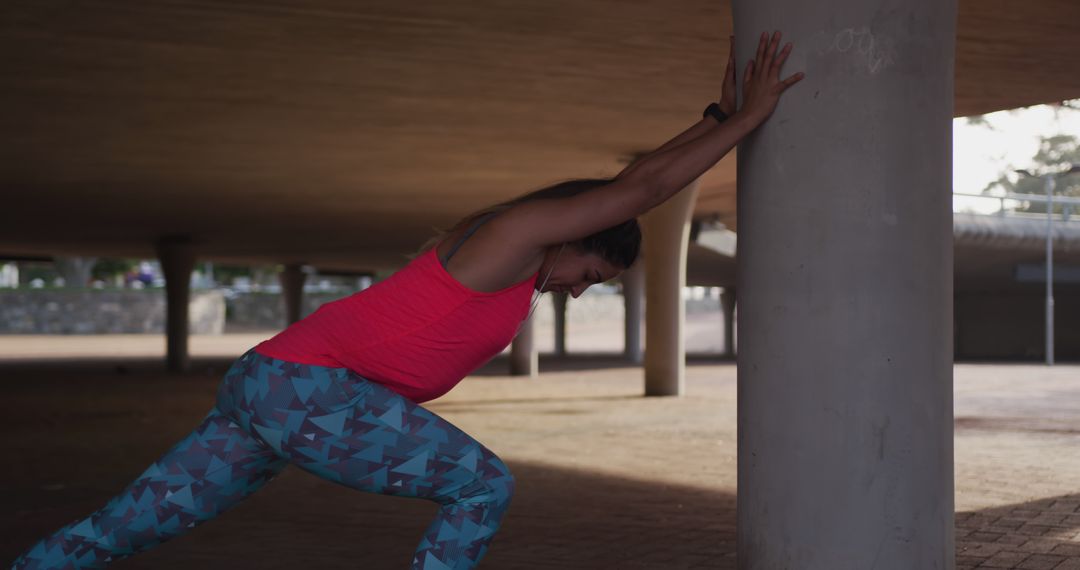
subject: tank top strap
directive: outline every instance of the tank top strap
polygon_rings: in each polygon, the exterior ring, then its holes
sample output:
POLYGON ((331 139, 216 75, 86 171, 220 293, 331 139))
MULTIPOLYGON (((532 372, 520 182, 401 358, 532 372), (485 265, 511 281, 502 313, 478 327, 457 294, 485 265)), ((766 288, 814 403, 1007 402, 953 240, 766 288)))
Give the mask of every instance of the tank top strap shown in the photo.
POLYGON ((472 235, 485 223, 500 212, 492 212, 477 219, 446 255, 444 259, 440 260, 444 267, 465 241, 472 235))

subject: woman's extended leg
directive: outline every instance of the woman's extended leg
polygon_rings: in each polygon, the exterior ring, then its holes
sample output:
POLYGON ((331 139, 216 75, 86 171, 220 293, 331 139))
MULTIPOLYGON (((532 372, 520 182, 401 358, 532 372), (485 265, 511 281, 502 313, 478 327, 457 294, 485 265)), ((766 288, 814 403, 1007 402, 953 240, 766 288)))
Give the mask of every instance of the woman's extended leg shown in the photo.
POLYGON ((411 563, 414 570, 473 569, 484 555, 508 507, 513 489, 513 479, 506 465, 489 450, 449 422, 388 389, 342 369, 307 366, 259 357, 251 370, 233 389, 234 417, 301 468, 335 482, 366 492, 430 499, 442 505, 436 519, 428 526, 411 563))
POLYGON ((87 517, 73 522, 40 541, 15 561, 13 569, 103 568, 112 561, 146 550, 222 513, 265 484, 287 465, 268 445, 254 438, 215 408, 192 433, 174 446, 101 509, 87 517))

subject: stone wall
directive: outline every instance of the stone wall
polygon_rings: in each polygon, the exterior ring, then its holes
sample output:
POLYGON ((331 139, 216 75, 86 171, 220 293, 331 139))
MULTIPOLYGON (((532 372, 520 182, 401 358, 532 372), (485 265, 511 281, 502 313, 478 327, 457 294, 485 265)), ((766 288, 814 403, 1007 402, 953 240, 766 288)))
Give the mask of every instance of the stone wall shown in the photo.
MULTIPOLYGON (((279 330, 285 327, 285 311, 283 295, 276 293, 252 292, 237 294, 227 300, 228 311, 227 318, 229 326, 238 330, 279 330)), ((301 314, 304 318, 323 304, 353 294, 349 292, 324 293, 305 292, 303 296, 301 314)))
MULTIPOLYGON (((234 330, 278 330, 284 327, 284 301, 279 293, 252 293, 237 294, 228 300, 228 326, 234 330)), ((567 321, 572 324, 624 318, 624 303, 622 295, 588 292, 577 299, 569 299, 567 306, 567 321)), ((323 304, 352 294, 351 292, 335 293, 320 293, 306 292, 303 298, 302 316, 306 316, 323 304)), ((544 295, 537 305, 534 317, 538 326, 544 326, 553 322, 552 295, 544 295)), ((719 298, 691 299, 687 298, 686 303, 687 315, 719 310, 719 298)))
MULTIPOLYGON (((131 289, 115 290, 16 289, 0 291, 0 334, 47 334, 164 333, 165 295, 162 289, 136 290, 131 289)), ((281 294, 256 292, 233 294, 227 298, 221 290, 193 291, 190 305, 192 334, 222 334, 227 323, 231 330, 281 330, 285 325, 284 303, 281 294)), ((572 324, 623 318, 623 296, 616 294, 588 293, 577 299, 569 299, 567 319, 572 324)), ((353 292, 308 292, 304 294, 302 315, 306 316, 323 304, 347 296, 353 292)), ((687 299, 687 314, 719 310, 718 298, 687 299)), ((543 326, 551 323, 553 316, 551 296, 546 294, 540 301, 535 314, 538 325, 543 326)))
MULTIPOLYGON (((0 334, 113 334, 164 333, 166 313, 165 292, 160 289, 140 290, 128 289, 106 290, 84 289, 17 289, 0 291, 0 334)), ((190 303, 190 333, 195 334, 221 334, 224 329, 226 308, 224 294, 220 291, 193 291, 190 303)))

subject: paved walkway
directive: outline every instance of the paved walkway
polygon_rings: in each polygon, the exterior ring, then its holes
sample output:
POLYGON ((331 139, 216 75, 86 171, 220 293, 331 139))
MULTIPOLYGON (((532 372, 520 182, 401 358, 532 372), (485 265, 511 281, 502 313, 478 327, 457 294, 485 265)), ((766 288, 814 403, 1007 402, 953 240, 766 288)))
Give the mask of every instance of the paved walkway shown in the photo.
MULTIPOLYGON (((517 478, 517 495, 482 569, 735 568, 735 366, 696 358, 688 368, 688 395, 682 398, 641 398, 641 370, 601 357, 558 362, 542 359, 543 376, 535 381, 501 376, 507 363, 497 360, 429 407, 475 436, 507 461, 517 478)), ((186 434, 211 405, 216 385, 230 360, 253 343, 253 336, 232 335, 194 340, 198 357, 190 375, 163 375, 159 359, 138 356, 161 353, 162 341, 137 338, 113 357, 102 338, 71 337, 38 353, 49 361, 18 361, 30 341, 0 337, 0 377, 5 389, 5 412, 0 419, 0 454, 7 459, 0 480, 0 561, 11 559, 42 534, 98 508, 174 442, 186 434)), ((956 448, 957 568, 1080 569, 1080 397, 1080 367, 959 365, 956 369, 956 448)), ((424 501, 360 494, 292 468, 235 509, 177 539, 114 566, 133 569, 332 568, 405 569, 416 541, 436 509, 424 501)))

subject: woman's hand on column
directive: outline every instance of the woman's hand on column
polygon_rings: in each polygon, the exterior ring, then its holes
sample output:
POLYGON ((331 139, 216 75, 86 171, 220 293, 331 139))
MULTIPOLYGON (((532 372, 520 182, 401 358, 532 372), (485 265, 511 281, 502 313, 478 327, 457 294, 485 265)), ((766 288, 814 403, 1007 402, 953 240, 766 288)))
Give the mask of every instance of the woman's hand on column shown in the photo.
POLYGON ((740 111, 762 123, 771 115, 784 91, 805 76, 801 71, 781 80, 778 75, 792 48, 792 44, 788 43, 777 53, 781 35, 777 30, 769 41, 768 33, 763 32, 759 41, 756 57, 747 64, 743 81, 743 105, 740 111))
POLYGON ((722 91, 719 103, 720 111, 729 116, 734 115, 736 108, 736 84, 735 71, 736 69, 734 36, 730 36, 729 56, 726 67, 722 85, 722 91))

